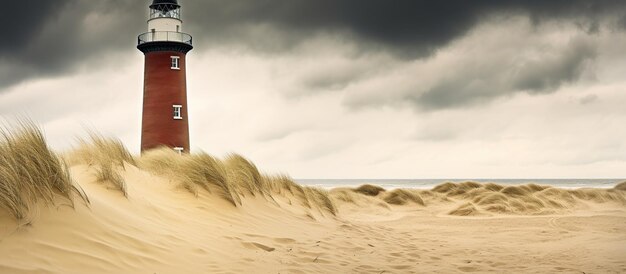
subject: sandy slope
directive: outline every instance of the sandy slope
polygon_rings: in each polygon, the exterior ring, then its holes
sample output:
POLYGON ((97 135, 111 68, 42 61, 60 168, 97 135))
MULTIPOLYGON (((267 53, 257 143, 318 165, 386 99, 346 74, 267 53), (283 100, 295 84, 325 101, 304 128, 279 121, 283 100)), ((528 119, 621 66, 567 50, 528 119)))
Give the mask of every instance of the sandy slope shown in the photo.
POLYGON ((626 206, 618 203, 585 203, 565 214, 533 216, 519 215, 501 215, 462 217, 447 214, 463 202, 452 200, 444 204, 430 201, 427 207, 413 205, 393 206, 374 202, 373 198, 362 196, 362 203, 338 202, 338 216, 301 206, 287 196, 261 197, 245 197, 242 206, 237 208, 213 195, 202 193, 195 197, 168 180, 151 175, 130 165, 123 174, 128 184, 128 200, 119 193, 95 182, 92 169, 85 166, 74 166, 71 172, 90 197, 90 207, 78 203, 75 210, 61 203, 56 207, 41 207, 31 223, 19 225, 4 212, 0 210, 0 273, 312 273, 383 273, 520 272, 613 273, 626 272, 626 206))

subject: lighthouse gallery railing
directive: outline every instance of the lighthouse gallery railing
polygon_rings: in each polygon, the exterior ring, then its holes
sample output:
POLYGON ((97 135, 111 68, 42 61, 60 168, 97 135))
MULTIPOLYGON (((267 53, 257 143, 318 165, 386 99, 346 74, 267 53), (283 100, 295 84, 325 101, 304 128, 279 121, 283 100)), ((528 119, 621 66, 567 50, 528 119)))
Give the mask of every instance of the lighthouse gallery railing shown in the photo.
POLYGON ((138 45, 150 42, 168 41, 173 42, 180 42, 192 45, 192 36, 188 34, 180 32, 160 31, 153 32, 148 32, 138 35, 138 45))

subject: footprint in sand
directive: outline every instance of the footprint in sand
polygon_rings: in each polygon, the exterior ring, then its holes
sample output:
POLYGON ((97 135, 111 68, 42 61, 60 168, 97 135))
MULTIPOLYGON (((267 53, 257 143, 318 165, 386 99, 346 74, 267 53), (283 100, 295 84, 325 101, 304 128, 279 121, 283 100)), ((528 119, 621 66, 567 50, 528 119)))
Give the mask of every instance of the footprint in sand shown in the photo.
POLYGON ((474 266, 462 266, 464 267, 459 267, 458 269, 464 272, 474 272, 478 271, 478 268, 474 266))
POLYGON ((507 265, 506 263, 500 262, 492 262, 488 261, 490 262, 486 262, 489 263, 491 267, 498 267, 507 265))
POLYGON ((409 265, 394 265, 389 267, 391 267, 391 268, 399 270, 402 270, 411 268, 411 266, 409 265))
POLYGON ((237 237, 223 236, 223 238, 230 240, 242 240, 241 238, 237 237))
POLYGON ((278 243, 285 244, 291 244, 296 243, 296 240, 289 238, 274 238, 273 240, 278 243))
POLYGON ((421 258, 420 254, 415 252, 411 252, 411 253, 406 254, 411 257, 417 258, 421 258))
POLYGON ((261 249, 268 252, 271 252, 275 250, 275 248, 271 247, 255 242, 242 242, 242 245, 245 247, 249 249, 261 249))
POLYGON ((194 253, 199 254, 207 254, 206 250, 205 250, 201 248, 195 248, 193 251, 194 253))

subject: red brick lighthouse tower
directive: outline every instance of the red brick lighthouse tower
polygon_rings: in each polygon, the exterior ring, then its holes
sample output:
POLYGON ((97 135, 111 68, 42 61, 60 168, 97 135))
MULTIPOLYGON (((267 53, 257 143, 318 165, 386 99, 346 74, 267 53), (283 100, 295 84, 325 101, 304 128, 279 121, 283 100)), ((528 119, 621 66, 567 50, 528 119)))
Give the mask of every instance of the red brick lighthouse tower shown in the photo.
POLYGON ((150 7, 150 16, 148 22, 148 31, 138 36, 138 49, 145 54, 143 110, 142 119, 141 151, 163 146, 170 147, 179 152, 189 153, 189 135, 186 87, 186 53, 192 49, 192 37, 188 34, 182 32, 181 10, 177 0, 154 0, 150 7))

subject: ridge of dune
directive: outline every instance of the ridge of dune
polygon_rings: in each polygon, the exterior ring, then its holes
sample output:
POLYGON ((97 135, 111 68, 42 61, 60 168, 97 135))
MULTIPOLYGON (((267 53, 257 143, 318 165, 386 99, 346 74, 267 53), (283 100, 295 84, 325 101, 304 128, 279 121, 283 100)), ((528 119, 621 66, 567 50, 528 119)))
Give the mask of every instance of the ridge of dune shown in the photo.
MULTIPOLYGON (((1 217, 0 270, 13 273, 78 273, 87 270, 91 273, 125 272, 130 273, 204 273, 208 272, 309 273, 349 272, 402 273, 433 271, 459 272, 516 269, 520 271, 551 272, 561 269, 567 273, 575 269, 617 270, 622 272, 626 266, 620 254, 626 237, 618 231, 625 228, 626 213, 623 201, 624 191, 612 190, 567 190, 535 186, 499 187, 489 184, 460 184, 439 186, 432 190, 403 190, 404 195, 420 196, 425 205, 409 201, 403 204, 389 204, 383 199, 392 192, 383 190, 376 195, 366 195, 349 188, 330 190, 329 195, 338 208, 336 217, 322 208, 308 207, 287 189, 270 193, 271 197, 245 195, 237 207, 215 193, 200 191, 195 195, 180 187, 179 183, 167 177, 158 176, 129 164, 117 169, 128 185, 126 197, 116 189, 97 180, 98 167, 80 164, 69 170, 90 197, 90 205, 79 204, 74 209, 61 204, 55 207, 41 206, 29 225, 18 226, 5 215, 1 217), (508 225, 519 225, 515 232, 494 234, 499 241, 512 241, 495 250, 492 245, 479 253, 475 242, 483 227, 496 227, 504 225, 498 215, 484 207, 524 197, 530 193, 535 196, 566 195, 578 203, 576 212, 570 210, 551 215, 508 220, 508 225), (590 241, 590 232, 606 234, 606 242, 593 239, 591 250, 601 251, 592 258, 575 263, 566 255, 523 268, 506 254, 533 254, 547 240, 555 245, 547 254, 570 248, 570 241, 581 242, 590 241), (513 248, 528 245, 510 237, 521 237, 537 244, 533 247, 513 248), (473 232, 475 237, 449 236, 453 231, 473 232), (526 233, 527 229, 541 235, 536 239, 526 233), (583 227, 588 221, 598 223, 590 227, 583 227), (596 204, 604 207, 599 211, 590 205, 596 204), (480 219, 467 219, 457 216, 466 216, 480 219)), ((505 216, 515 216, 529 211, 524 211, 505 216)))
POLYGON ((374 185, 326 190, 298 185, 287 176, 262 174, 250 160, 232 154, 222 159, 203 153, 180 156, 168 150, 157 150, 140 157, 131 156, 120 142, 95 135, 62 158, 69 163, 69 169, 48 149, 39 134, 17 135, 5 137, 11 148, 0 142, 0 149, 7 150, 0 158, 9 167, 0 166, 1 207, 0 214, 0 273, 370 273, 477 272, 574 272, 601 273, 626 271, 626 182, 611 189, 563 189, 533 184, 511 186, 473 182, 441 184, 430 190, 406 189, 387 190, 374 185), (33 175, 43 169, 50 174, 65 174, 61 176, 38 177, 33 175), (16 153, 28 149, 32 154, 16 153))

